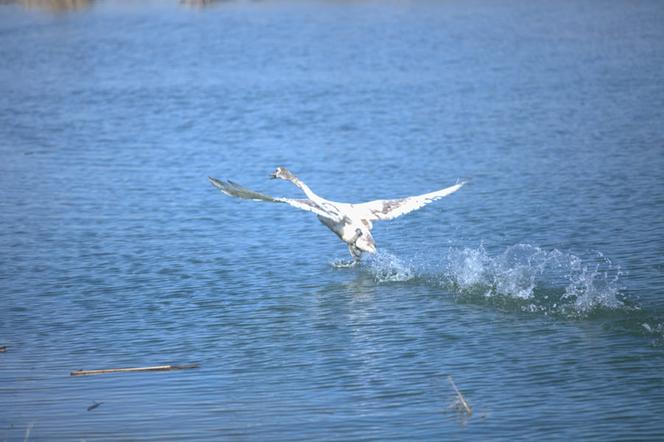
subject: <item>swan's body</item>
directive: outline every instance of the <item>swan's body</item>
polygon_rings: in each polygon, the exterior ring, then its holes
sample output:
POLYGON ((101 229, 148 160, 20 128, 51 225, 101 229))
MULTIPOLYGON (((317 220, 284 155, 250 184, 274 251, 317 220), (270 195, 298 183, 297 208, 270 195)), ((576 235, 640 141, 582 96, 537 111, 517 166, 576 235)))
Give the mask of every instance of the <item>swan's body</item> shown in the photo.
POLYGON ((389 200, 377 200, 359 204, 341 203, 327 200, 315 194, 307 185, 285 168, 280 167, 272 174, 272 178, 280 178, 291 182, 303 191, 308 199, 296 199, 273 197, 246 189, 231 181, 223 181, 209 177, 210 182, 224 193, 231 196, 247 199, 280 203, 286 203, 294 207, 315 213, 322 223, 335 233, 341 240, 348 244, 349 250, 355 262, 359 261, 362 252, 375 253, 376 247, 371 231, 374 221, 389 220, 418 209, 431 202, 446 196, 460 189, 465 184, 462 182, 440 190, 422 195, 389 200))

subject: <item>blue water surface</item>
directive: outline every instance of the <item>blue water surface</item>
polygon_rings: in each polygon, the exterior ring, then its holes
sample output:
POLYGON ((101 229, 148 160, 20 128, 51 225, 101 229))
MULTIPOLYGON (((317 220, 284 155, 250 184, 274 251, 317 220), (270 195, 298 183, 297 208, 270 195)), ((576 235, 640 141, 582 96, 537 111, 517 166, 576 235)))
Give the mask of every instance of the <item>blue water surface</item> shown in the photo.
POLYGON ((0 6, 0 347, 0 440, 437 440, 662 440, 664 428, 664 5, 658 1, 504 1, 218 2, 203 8, 176 2, 99 2, 20 1, 0 6), (355 202, 425 193, 468 179, 461 191, 392 222, 377 222, 373 232, 380 252, 353 269, 334 265, 349 258, 346 247, 310 214, 286 206, 228 198, 208 184, 208 174, 275 196, 302 197, 295 186, 267 178, 278 165, 287 166, 322 196, 333 200, 355 202), (71 370, 197 363, 198 370, 71 377, 71 370), (456 407, 450 375, 473 409, 471 417, 456 407))

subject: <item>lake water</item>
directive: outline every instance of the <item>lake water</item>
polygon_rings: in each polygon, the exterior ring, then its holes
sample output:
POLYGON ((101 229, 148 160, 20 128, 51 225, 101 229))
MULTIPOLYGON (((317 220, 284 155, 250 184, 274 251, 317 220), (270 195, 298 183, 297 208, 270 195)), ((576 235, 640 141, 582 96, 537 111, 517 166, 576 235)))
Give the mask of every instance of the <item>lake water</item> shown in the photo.
POLYGON ((169 2, 95 2, 79 9, 39 8, 36 1, 0 5, 0 341, 8 350, 0 355, 0 440, 381 440, 643 440, 664 438, 664 5, 659 1, 473 1, 223 2, 202 9, 169 2), (321 195, 334 200, 355 202, 425 193, 466 179, 470 182, 457 193, 399 219, 374 225, 379 254, 350 269, 335 268, 334 261, 349 258, 346 247, 310 214, 283 206, 228 198, 208 184, 207 175, 230 179, 271 195, 300 197, 294 185, 266 179, 277 165, 287 166, 321 195), (71 370, 198 363, 201 368, 172 372, 70 377, 71 370), (450 375, 474 410, 470 418, 455 409, 450 375))

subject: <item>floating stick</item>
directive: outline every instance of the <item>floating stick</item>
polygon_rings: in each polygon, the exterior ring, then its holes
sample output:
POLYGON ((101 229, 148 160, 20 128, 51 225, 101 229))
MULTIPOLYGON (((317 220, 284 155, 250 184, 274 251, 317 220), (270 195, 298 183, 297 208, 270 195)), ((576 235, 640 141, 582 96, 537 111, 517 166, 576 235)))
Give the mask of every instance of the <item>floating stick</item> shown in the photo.
POLYGON ((88 407, 87 406, 87 411, 91 411, 95 409, 100 406, 104 402, 94 402, 93 404, 88 407))
POLYGON ((465 411, 468 416, 472 416, 472 409, 469 404, 464 397, 453 381, 452 376, 448 376, 448 380, 455 391, 457 395, 457 400, 455 405, 459 406, 465 411))
POLYGON ((118 368, 94 370, 77 370, 70 373, 71 376, 93 375, 100 374, 112 373, 121 372, 132 372, 155 371, 165 371, 197 368, 200 366, 197 364, 190 364, 186 365, 173 365, 153 366, 145 367, 123 368, 118 368))
POLYGON ((25 437, 24 438, 24 442, 28 442, 29 440, 31 431, 34 425, 34 422, 30 423, 29 423, 26 429, 25 437))

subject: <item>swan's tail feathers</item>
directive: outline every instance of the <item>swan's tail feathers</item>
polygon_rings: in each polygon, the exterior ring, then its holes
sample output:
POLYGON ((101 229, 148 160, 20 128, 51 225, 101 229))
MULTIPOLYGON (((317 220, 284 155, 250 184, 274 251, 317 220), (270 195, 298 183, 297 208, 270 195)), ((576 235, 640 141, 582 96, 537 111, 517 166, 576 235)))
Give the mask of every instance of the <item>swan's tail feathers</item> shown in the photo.
POLYGON ((212 177, 208 177, 209 181, 222 192, 227 195, 240 198, 260 201, 277 202, 283 202, 275 198, 243 187, 240 185, 229 180, 227 181, 223 181, 212 177))

